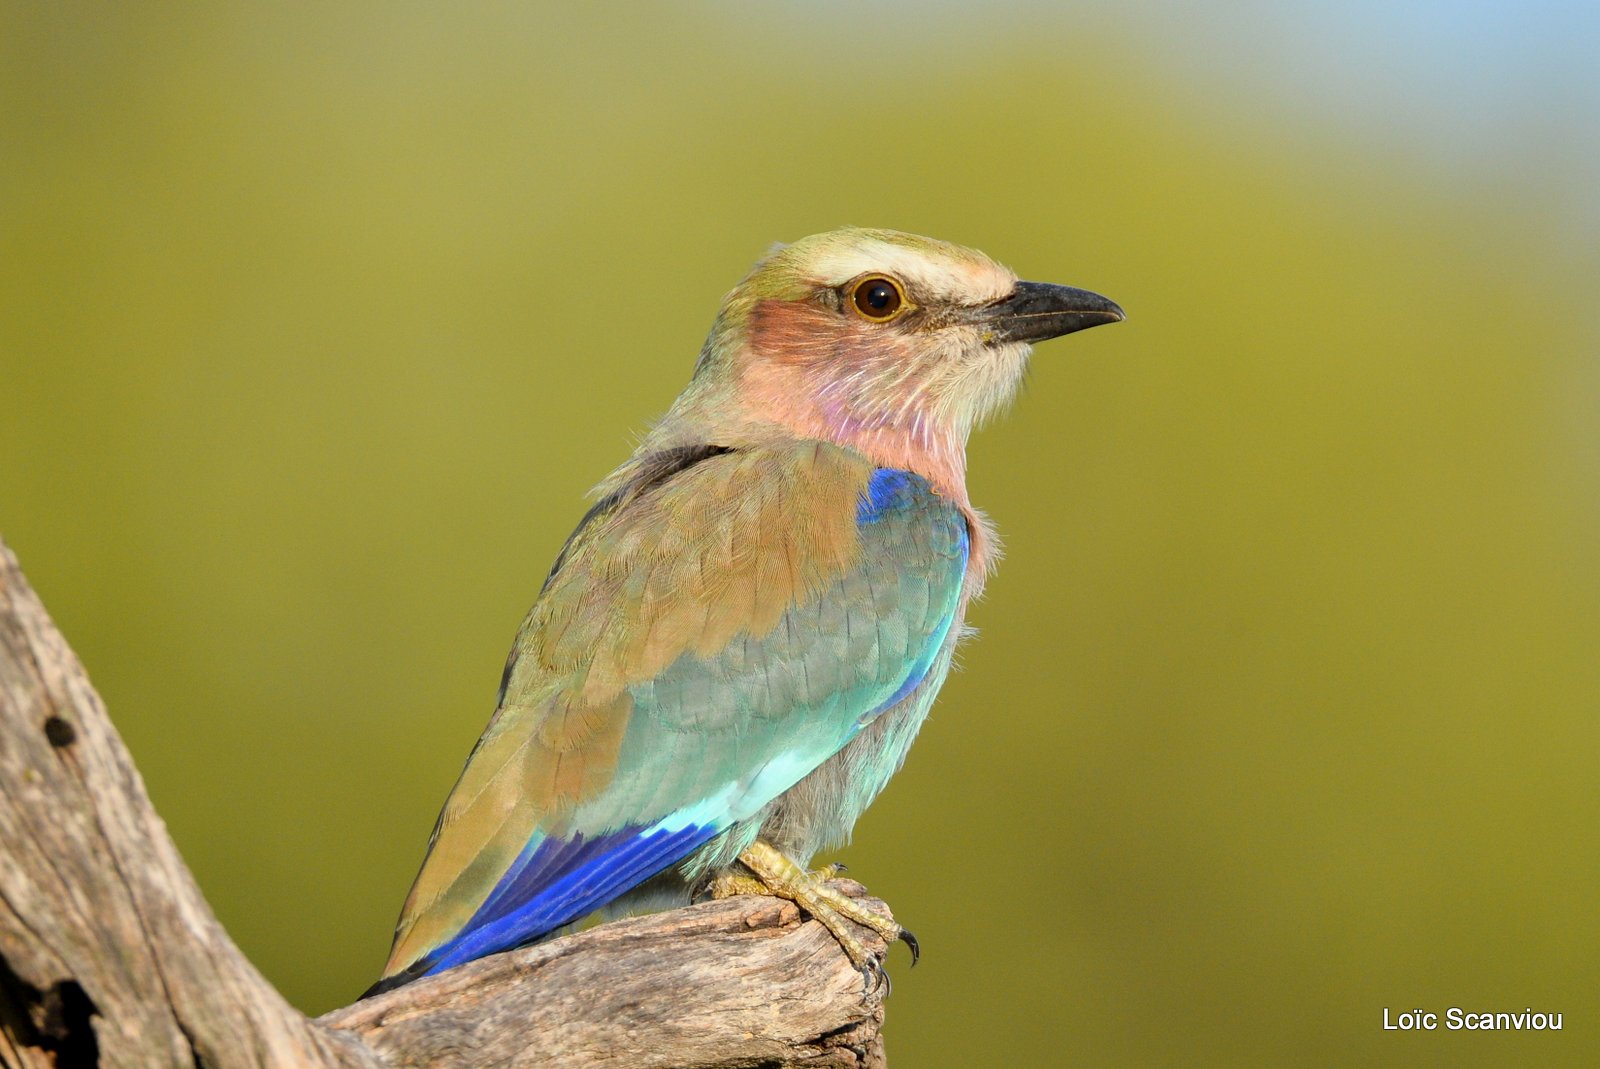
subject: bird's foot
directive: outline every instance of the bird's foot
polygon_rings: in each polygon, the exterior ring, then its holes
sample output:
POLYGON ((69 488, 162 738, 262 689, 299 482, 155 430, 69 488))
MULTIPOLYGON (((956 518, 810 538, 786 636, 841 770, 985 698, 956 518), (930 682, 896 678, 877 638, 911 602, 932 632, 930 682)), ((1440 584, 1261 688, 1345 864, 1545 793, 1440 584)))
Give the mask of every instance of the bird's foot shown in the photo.
MULTIPOLYGON (((712 879, 709 888, 709 897, 716 900, 742 895, 776 896, 795 901, 771 888, 758 877, 749 872, 728 871, 712 879)), ((847 868, 844 864, 835 862, 817 869, 801 873, 806 879, 820 883, 837 878, 847 868)))
POLYGON ((712 887, 712 897, 721 898, 739 894, 771 895, 794 902, 830 931, 870 987, 882 983, 887 988, 889 981, 880 959, 873 955, 848 920, 877 932, 888 944, 901 939, 911 949, 913 966, 921 953, 916 938, 892 919, 879 915, 825 882, 842 871, 843 865, 832 865, 809 873, 770 844, 758 840, 740 855, 740 860, 751 873, 728 873, 717 878, 712 887))
POLYGON ((712 880, 709 891, 711 899, 718 900, 741 895, 767 895, 772 893, 759 879, 749 873, 728 871, 717 876, 712 880))

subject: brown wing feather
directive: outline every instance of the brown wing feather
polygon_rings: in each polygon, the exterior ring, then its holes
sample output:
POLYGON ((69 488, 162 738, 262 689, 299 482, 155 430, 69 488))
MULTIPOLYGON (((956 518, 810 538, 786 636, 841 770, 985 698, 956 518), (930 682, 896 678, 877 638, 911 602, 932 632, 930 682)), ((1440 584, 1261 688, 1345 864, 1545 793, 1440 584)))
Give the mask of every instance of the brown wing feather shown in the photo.
POLYGON ((873 466, 858 455, 824 443, 804 442, 763 449, 702 453, 691 464, 663 474, 661 461, 637 460, 640 476, 621 485, 567 542, 542 594, 519 631, 505 679, 501 703, 444 808, 425 861, 403 911, 386 975, 400 971, 464 926, 535 832, 557 833, 572 810, 610 785, 633 706, 628 686, 646 683, 687 652, 710 658, 744 636, 759 638, 773 630, 789 607, 808 598, 851 567, 859 550, 854 508, 873 466))

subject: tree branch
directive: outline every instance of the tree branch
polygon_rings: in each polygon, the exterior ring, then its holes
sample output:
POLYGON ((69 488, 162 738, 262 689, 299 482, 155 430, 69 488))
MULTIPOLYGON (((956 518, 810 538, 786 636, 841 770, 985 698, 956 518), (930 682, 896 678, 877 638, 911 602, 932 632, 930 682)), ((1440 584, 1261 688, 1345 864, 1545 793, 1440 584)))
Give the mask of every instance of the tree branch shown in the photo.
MULTIPOLYGON (((864 992, 861 976, 822 927, 775 898, 739 898, 626 920, 451 970, 311 1021, 292 1008, 242 955, 211 912, 152 806, 131 760, 82 668, 0 542, 0 1052, 0 1064, 21 1069, 93 1065, 209 1069, 268 1066, 386 1069, 390 1067, 767 1067, 798 1066, 858 1069, 883 1066, 881 991, 864 992)), ((882 942, 862 931, 880 955, 882 942)))

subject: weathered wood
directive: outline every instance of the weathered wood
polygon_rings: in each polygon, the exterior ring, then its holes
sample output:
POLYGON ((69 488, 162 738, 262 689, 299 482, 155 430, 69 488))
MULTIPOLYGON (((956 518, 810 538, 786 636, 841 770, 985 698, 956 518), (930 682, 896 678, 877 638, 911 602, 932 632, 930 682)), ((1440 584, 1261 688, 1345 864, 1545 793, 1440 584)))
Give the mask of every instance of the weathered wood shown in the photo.
POLYGON ((0 844, 6 859, 0 871, 0 969, 7 1040, 19 1065, 86 1064, 138 1067, 161 1065, 372 1065, 351 1037, 313 1028, 276 993, 227 938, 183 864, 86 675, 5 548, 0 545, 0 844))
POLYGON ((133 764, 82 668, 0 542, 0 1064, 19 1069, 89 1065, 144 1067, 483 1067, 882 1067, 882 990, 864 990, 862 978, 822 927, 775 899, 740 898, 623 921, 449 971, 311 1021, 293 1009, 240 953, 211 912, 152 806, 133 764))
POLYGON ((883 1063, 877 1042, 882 1020, 882 1001, 863 997, 863 980, 842 958, 836 941, 814 920, 803 924, 794 905, 772 899, 730 899, 618 922, 509 955, 486 959, 329 1014, 320 1022, 361 1035, 389 1067, 437 1065, 469 1036, 477 1066, 539 1065, 575 1069, 634 1069, 798 1065, 844 1069, 883 1063))

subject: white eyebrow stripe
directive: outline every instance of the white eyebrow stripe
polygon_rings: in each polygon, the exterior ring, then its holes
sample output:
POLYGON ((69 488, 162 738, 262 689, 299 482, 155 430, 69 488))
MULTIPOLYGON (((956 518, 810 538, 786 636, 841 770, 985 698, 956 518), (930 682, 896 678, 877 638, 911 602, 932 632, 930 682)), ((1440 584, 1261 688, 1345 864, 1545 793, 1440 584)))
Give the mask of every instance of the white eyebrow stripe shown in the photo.
POLYGON ((860 275, 881 272, 898 278, 914 291, 937 300, 965 303, 981 303, 1002 298, 1012 292, 1017 280, 1011 271, 981 255, 953 246, 945 256, 942 249, 922 250, 876 239, 857 239, 852 242, 820 250, 806 264, 816 278, 831 286, 841 285, 860 275))

